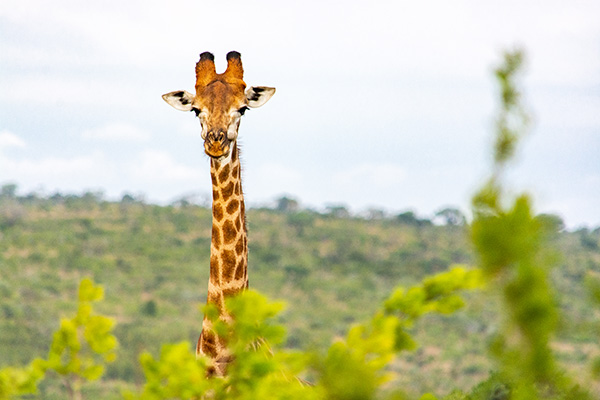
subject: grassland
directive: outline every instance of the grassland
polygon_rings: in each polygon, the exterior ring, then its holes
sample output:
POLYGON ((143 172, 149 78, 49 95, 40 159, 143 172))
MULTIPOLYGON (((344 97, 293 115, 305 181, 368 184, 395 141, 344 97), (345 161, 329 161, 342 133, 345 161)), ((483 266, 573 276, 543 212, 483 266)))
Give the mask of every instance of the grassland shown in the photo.
MULTIPOLYGON (((206 297, 211 225, 210 209, 185 203, 171 206, 150 205, 126 196, 121 202, 108 202, 92 194, 80 196, 56 196, 49 198, 3 196, 0 200, 0 365, 21 365, 47 352, 51 333, 57 328, 60 318, 75 309, 78 281, 87 276, 105 287, 106 297, 97 310, 116 319, 120 347, 118 360, 110 366, 101 384, 87 388, 90 398, 107 398, 144 381, 138 359, 145 350, 157 355, 162 343, 185 340, 195 343, 203 320, 199 309, 206 297)), ((288 328, 288 347, 320 350, 345 333, 354 322, 366 320, 395 286, 412 284, 429 274, 444 270, 454 263, 474 265, 467 224, 436 225, 408 213, 392 216, 352 217, 338 208, 326 213, 282 207, 278 209, 250 209, 248 215, 250 254, 250 285, 271 297, 288 303, 280 321, 288 328)), ((478 293, 471 293, 466 309, 450 317, 429 316, 413 328, 420 347, 412 353, 403 354, 395 365, 408 392, 446 394, 454 387, 466 389, 485 378, 494 366, 487 355, 487 346, 498 324, 497 304, 478 293)), ((563 364, 577 376, 587 379, 590 361, 600 354, 598 343, 599 311, 590 305, 585 283, 586 276, 600 274, 600 229, 582 229, 573 232, 559 231, 549 241, 558 254, 553 279, 563 320, 553 346, 563 364)), ((41 389, 42 398, 61 398, 60 382, 48 381, 41 389)))

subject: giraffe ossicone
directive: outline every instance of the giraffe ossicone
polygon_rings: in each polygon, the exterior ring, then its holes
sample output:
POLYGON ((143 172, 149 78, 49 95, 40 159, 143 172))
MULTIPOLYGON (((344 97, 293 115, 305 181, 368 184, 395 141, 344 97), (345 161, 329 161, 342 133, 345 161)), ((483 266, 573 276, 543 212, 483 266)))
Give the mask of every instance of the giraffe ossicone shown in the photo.
MULTIPOLYGON (((167 103, 180 111, 193 111, 200 120, 205 153, 210 157, 210 170, 213 189, 211 251, 207 303, 217 306, 220 320, 229 321, 230 317, 225 308, 225 299, 238 293, 248 287, 248 276, 247 272, 248 250, 245 210, 241 181, 241 169, 237 144, 238 131, 241 118, 247 109, 259 107, 266 103, 275 93, 275 88, 262 86, 246 87, 240 53, 233 51, 227 54, 227 70, 220 74, 216 73, 213 54, 206 52, 202 53, 195 69, 196 73, 195 95, 183 90, 171 92, 162 96, 167 103)), ((227 365, 231 360, 225 339, 217 336, 211 328, 211 323, 205 315, 196 351, 197 355, 204 354, 213 360, 212 373, 221 376, 225 374, 227 365)))

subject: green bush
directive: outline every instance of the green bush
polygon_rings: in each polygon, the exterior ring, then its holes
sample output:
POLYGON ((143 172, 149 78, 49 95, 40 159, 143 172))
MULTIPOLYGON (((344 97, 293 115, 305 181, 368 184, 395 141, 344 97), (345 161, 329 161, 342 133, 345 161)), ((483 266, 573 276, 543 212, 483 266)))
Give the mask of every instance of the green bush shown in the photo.
POLYGON ((95 285, 90 279, 85 279, 80 282, 79 293, 79 304, 76 314, 71 318, 62 318, 59 329, 54 333, 49 353, 45 359, 35 359, 25 368, 7 367, 0 370, 0 399, 9 399, 19 395, 36 393, 38 383, 51 373, 61 376, 71 398, 81 398, 81 386, 83 381, 93 381, 98 379, 104 374, 105 364, 114 361, 116 357, 117 339, 111 334, 115 322, 111 319, 94 313, 92 303, 101 300, 104 294, 102 288, 95 285))

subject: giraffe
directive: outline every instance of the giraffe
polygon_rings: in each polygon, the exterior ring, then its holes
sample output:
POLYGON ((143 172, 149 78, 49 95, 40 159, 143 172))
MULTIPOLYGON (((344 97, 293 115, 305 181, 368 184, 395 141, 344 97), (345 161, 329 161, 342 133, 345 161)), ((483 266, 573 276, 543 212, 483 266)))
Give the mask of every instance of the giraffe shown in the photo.
MULTIPOLYGON (((232 51, 227 54, 227 67, 225 73, 216 74, 213 54, 206 52, 201 54, 195 68, 196 74, 195 95, 183 90, 171 92, 162 96, 165 101, 178 110, 194 112, 200 121, 205 153, 210 157, 210 172, 212 184, 212 227, 209 277, 207 303, 216 306, 221 320, 227 321, 231 319, 225 308, 225 298, 235 295, 248 287, 247 260, 248 249, 244 199, 241 184, 241 171, 237 139, 240 120, 246 110, 262 106, 273 96, 276 88, 260 86, 247 88, 243 78, 243 70, 240 53, 232 51)), ((231 357, 224 339, 216 335, 211 329, 211 323, 205 315, 202 325, 202 331, 196 347, 196 356, 207 355, 212 361, 212 365, 209 369, 209 375, 224 376, 231 357)))

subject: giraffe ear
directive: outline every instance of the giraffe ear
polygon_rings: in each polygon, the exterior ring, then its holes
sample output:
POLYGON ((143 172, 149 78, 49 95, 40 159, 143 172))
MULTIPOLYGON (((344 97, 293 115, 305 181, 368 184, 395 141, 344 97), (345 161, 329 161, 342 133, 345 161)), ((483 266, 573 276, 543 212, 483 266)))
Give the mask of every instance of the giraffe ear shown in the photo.
POLYGON ((194 97, 192 94, 186 91, 175 91, 162 95, 163 100, 164 100, 173 107, 178 110, 185 111, 191 111, 193 107, 192 104, 194 97))
POLYGON ((253 86, 246 89, 245 94, 248 101, 248 106, 252 108, 256 108, 261 106, 267 102, 275 93, 276 89, 272 87, 257 86, 253 86))

